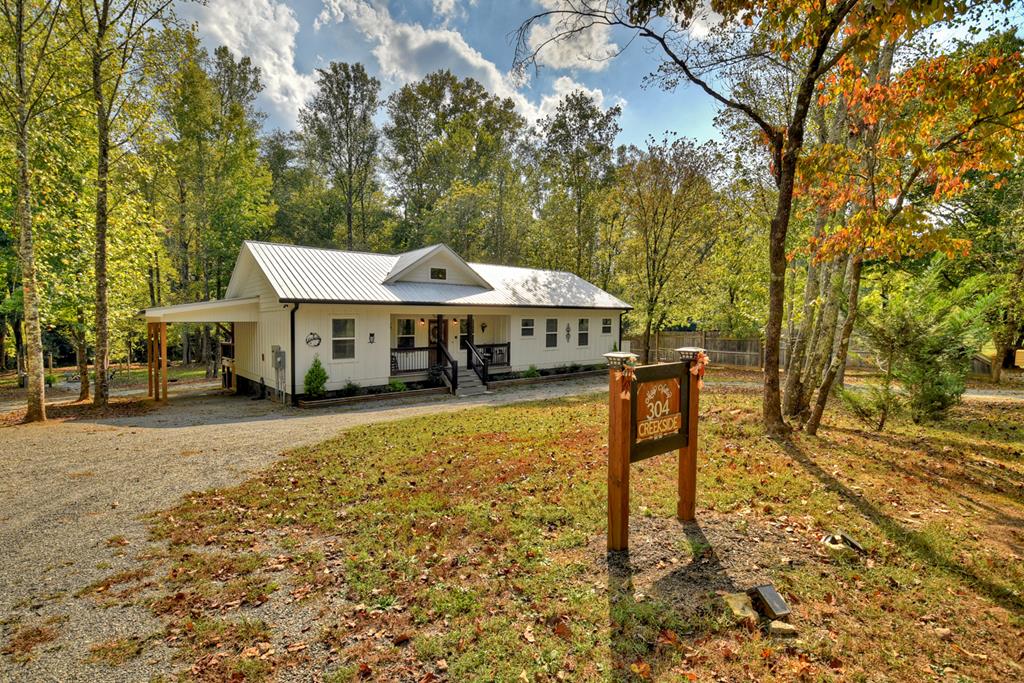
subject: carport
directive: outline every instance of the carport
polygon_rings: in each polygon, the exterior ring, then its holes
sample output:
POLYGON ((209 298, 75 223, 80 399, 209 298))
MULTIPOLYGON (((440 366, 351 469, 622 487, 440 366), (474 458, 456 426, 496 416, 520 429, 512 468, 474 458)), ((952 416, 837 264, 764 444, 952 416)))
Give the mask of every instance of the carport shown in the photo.
POLYGON ((217 300, 145 309, 142 314, 147 323, 147 366, 148 396, 158 401, 168 401, 168 359, 167 324, 181 323, 216 324, 228 332, 229 342, 222 343, 222 369, 227 380, 226 387, 235 388, 234 357, 234 324, 238 322, 258 323, 259 311, 259 297, 217 300))

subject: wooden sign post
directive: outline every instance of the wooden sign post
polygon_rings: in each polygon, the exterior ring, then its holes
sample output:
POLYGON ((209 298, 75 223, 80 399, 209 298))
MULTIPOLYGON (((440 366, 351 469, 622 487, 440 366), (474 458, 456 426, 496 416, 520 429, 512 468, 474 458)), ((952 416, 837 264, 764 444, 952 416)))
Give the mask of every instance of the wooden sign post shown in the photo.
POLYGON ((678 491, 677 516, 684 521, 695 520, 698 394, 702 364, 706 360, 701 348, 677 349, 681 362, 635 367, 635 354, 618 352, 605 354, 609 367, 608 550, 628 550, 629 486, 630 464, 674 449, 678 451, 678 491))

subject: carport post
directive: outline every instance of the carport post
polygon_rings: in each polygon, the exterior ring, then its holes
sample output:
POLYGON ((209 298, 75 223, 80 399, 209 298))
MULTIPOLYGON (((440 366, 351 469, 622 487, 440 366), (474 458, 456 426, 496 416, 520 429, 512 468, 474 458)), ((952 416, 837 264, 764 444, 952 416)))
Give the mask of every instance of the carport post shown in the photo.
POLYGON ((147 323, 146 349, 147 367, 148 397, 153 397, 154 386, 153 377, 153 323, 147 323))
POLYGON ((162 400, 166 402, 168 399, 168 386, 167 365, 168 361, 167 342, 167 322, 159 322, 160 334, 160 339, 161 355, 160 359, 162 378, 161 376, 162 388, 162 400))

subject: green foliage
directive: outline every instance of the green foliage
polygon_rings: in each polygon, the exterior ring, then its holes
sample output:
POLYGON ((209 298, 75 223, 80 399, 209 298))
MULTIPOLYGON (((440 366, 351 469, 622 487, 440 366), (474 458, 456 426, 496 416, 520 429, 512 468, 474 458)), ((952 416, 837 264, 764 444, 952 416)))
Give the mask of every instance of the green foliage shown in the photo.
POLYGON ((351 381, 348 381, 340 392, 342 396, 346 396, 346 397, 358 395, 361 391, 361 387, 358 383, 351 381))
POLYGON ((536 366, 531 364, 527 370, 521 372, 521 377, 526 378, 536 378, 542 376, 536 366))
POLYGON ((393 392, 402 392, 407 391, 407 385, 400 380, 396 379, 391 379, 388 385, 388 391, 393 392))
POLYGON ((328 375, 317 354, 304 377, 304 393, 311 398, 317 399, 326 395, 326 384, 328 380, 328 375))
POLYGON ((990 305, 991 295, 978 292, 974 284, 969 282, 952 289, 943 283, 944 259, 937 259, 926 271, 916 278, 896 273, 883 273, 883 286, 864 298, 860 330, 883 374, 882 383, 869 390, 868 396, 860 400, 859 409, 874 408, 884 426, 885 410, 904 403, 914 422, 940 419, 950 408, 958 403, 964 391, 971 358, 980 348, 985 338, 985 327, 978 312, 990 305), (894 381, 902 387, 899 393, 889 385, 894 381))

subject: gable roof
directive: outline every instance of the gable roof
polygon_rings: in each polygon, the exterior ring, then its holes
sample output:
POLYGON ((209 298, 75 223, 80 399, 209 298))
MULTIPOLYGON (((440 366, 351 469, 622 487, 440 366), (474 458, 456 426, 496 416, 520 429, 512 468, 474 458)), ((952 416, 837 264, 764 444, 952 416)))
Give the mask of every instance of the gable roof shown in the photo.
POLYGON ((404 275, 408 274, 421 264, 431 262, 437 255, 446 256, 455 263, 458 270, 471 282, 476 282, 478 286, 488 289, 492 289, 491 285, 485 280, 455 252, 444 244, 438 244, 399 254, 383 284, 389 284, 401 281, 404 275))
POLYGON ((394 281, 395 277, 442 248, 459 257, 443 244, 397 255, 352 252, 273 243, 246 241, 243 246, 226 294, 229 299, 242 288, 240 268, 249 255, 266 278, 281 302, 493 306, 587 308, 629 310, 631 306, 572 273, 466 262, 466 266, 481 282, 481 286, 436 282, 394 281))

